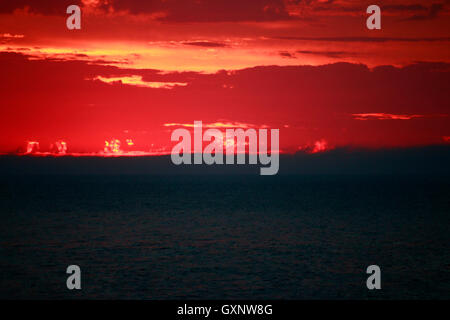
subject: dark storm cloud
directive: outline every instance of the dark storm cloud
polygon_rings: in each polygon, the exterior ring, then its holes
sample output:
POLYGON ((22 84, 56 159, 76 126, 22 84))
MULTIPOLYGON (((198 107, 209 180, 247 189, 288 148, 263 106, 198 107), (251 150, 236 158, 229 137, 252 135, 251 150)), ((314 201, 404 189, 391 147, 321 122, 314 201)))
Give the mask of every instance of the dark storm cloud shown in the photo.
POLYGON ((113 10, 126 10, 133 14, 146 13, 153 13, 162 12, 166 14, 163 20, 181 22, 207 22, 230 21, 268 21, 288 19, 289 17, 283 0, 254 0, 250 1, 234 0, 218 0, 212 1, 200 0, 169 0, 161 1, 121 0, 116 0, 111 3, 113 10))
MULTIPOLYGON (((283 0, 254 0, 250 1, 234 0, 217 0, 213 1, 201 0, 155 0, 151 1, 133 0, 114 0, 112 1, 98 1, 97 8, 105 12, 114 11, 126 11, 132 14, 153 14, 162 13, 162 20, 178 22, 209 22, 232 21, 268 21, 290 19, 283 0)), ((78 5, 82 7, 83 5, 81 0, 17 0, 13 1, 4 1, 0 2, 0 13, 11 13, 18 9, 27 9, 29 12, 47 15, 66 15, 66 8, 70 5, 78 5)))
MULTIPOLYGON (((354 175, 387 174, 417 175, 430 174, 437 174, 444 180, 450 173, 450 146, 438 146, 416 147, 392 149, 363 149, 341 148, 317 154, 309 154, 301 152, 292 155, 280 154, 280 170, 279 175, 306 174, 350 174, 354 175)), ((122 174, 174 174, 178 175, 203 174, 239 174, 257 174, 257 167, 250 165, 229 166, 217 165, 173 166, 169 156, 125 158, 113 158, 91 157, 87 158, 67 157, 34 157, 0 156, 0 174, 16 175, 31 174, 109 174, 113 175, 122 174)))
POLYGON ((418 14, 404 20, 431 20, 437 18, 439 14, 443 11, 445 7, 443 3, 434 3, 429 7, 427 12, 423 14, 418 14))

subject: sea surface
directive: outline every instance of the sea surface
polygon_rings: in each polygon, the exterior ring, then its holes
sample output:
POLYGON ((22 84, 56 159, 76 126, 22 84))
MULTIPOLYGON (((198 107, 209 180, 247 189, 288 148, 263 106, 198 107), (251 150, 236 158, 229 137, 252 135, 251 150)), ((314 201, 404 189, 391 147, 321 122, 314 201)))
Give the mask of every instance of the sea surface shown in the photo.
POLYGON ((448 177, 414 176, 339 175, 319 176, 197 175, 2 175, 0 181, 0 299, 450 299, 450 183, 448 177), (66 287, 66 267, 73 264, 81 267, 83 289, 70 291, 66 287), (374 264, 380 266, 382 289, 369 291, 366 286, 366 267, 374 264))

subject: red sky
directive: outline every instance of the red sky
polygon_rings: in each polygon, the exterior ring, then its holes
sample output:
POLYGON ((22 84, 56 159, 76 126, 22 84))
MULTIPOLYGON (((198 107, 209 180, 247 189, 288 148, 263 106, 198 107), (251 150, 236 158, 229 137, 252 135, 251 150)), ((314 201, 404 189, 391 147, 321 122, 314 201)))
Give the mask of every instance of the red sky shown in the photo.
POLYGON ((170 150, 170 133, 175 127, 201 120, 206 124, 232 124, 238 126, 279 128, 281 150, 293 151, 325 141, 330 146, 395 147, 447 143, 450 135, 449 105, 450 73, 450 1, 425 1, 403 0, 378 1, 328 0, 210 0, 167 0, 163 1, 87 0, 19 0, 0 1, 0 152, 13 152, 27 141, 39 141, 43 152, 58 139, 66 140, 71 152, 96 152, 102 150, 106 139, 133 139, 137 151, 155 151, 170 150), (73 31, 66 29, 66 7, 77 3, 82 9, 82 29, 73 31), (371 4, 378 4, 382 11, 382 30, 367 30, 365 9, 371 4))

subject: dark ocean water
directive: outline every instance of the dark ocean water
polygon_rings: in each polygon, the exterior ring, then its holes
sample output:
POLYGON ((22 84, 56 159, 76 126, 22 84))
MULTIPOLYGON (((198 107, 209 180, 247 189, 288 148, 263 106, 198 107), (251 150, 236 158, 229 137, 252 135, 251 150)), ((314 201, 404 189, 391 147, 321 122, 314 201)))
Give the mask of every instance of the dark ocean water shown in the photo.
POLYGON ((192 176, 62 176, 42 175, 38 176, 0 176, 0 298, 40 299, 57 298, 132 299, 360 299, 450 299, 450 183, 447 177, 373 176, 192 176), (69 291, 66 287, 66 267, 73 263, 82 268, 82 291, 69 291), (366 288, 366 267, 372 264, 380 265, 382 274, 382 289, 374 292, 366 288))

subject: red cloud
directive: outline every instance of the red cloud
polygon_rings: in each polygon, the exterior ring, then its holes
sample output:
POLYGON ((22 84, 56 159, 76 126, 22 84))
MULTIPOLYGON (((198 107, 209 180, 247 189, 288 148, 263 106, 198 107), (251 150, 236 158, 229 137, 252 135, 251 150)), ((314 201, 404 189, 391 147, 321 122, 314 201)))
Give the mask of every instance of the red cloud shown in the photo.
POLYGON ((358 113, 356 114, 352 114, 355 120, 368 120, 372 119, 381 120, 410 120, 414 118, 420 118, 425 116, 423 115, 412 115, 398 114, 378 113, 358 113))
POLYGON ((66 8, 71 5, 77 5, 82 6, 82 0, 60 0, 56 1, 52 0, 16 0, 12 1, 0 1, 0 13, 12 13, 17 10, 25 10, 32 13, 38 13, 48 15, 66 15, 66 8))
MULTIPOLYGON (((217 121, 219 122, 201 124, 203 128, 240 128, 244 129, 253 128, 268 128, 268 126, 264 125, 258 125, 247 123, 238 122, 224 121, 217 121)), ((183 127, 192 128, 196 126, 192 123, 165 123, 164 126, 169 127, 183 127)))
POLYGON ((89 61, 38 59, 31 60, 23 54, 0 53, 0 94, 3 106, 0 110, 0 152, 13 152, 28 139, 39 142, 44 152, 51 143, 61 138, 70 146, 70 152, 97 152, 103 149, 104 140, 112 137, 125 141, 131 137, 140 151, 166 150, 170 141, 170 126, 193 124, 194 120, 201 120, 209 127, 261 127, 263 123, 271 128, 280 128, 280 149, 294 150, 311 142, 324 139, 332 146, 352 145, 363 146, 400 146, 442 143, 442 136, 448 136, 449 117, 429 116, 448 113, 448 99, 450 66, 446 64, 422 63, 401 68, 387 66, 370 69, 363 65, 340 63, 320 66, 260 67, 207 74, 194 72, 163 72, 147 69, 129 69, 97 64, 89 61), (133 85, 113 85, 100 81, 85 80, 100 77, 125 79, 131 75, 143 76, 137 82, 190 83, 186 86, 174 86, 171 90, 133 85), (412 118, 422 115, 422 121, 354 121, 353 117, 379 119, 412 118), (383 113, 369 113, 383 106, 383 113), (223 84, 233 86, 232 90, 224 88, 223 84))

